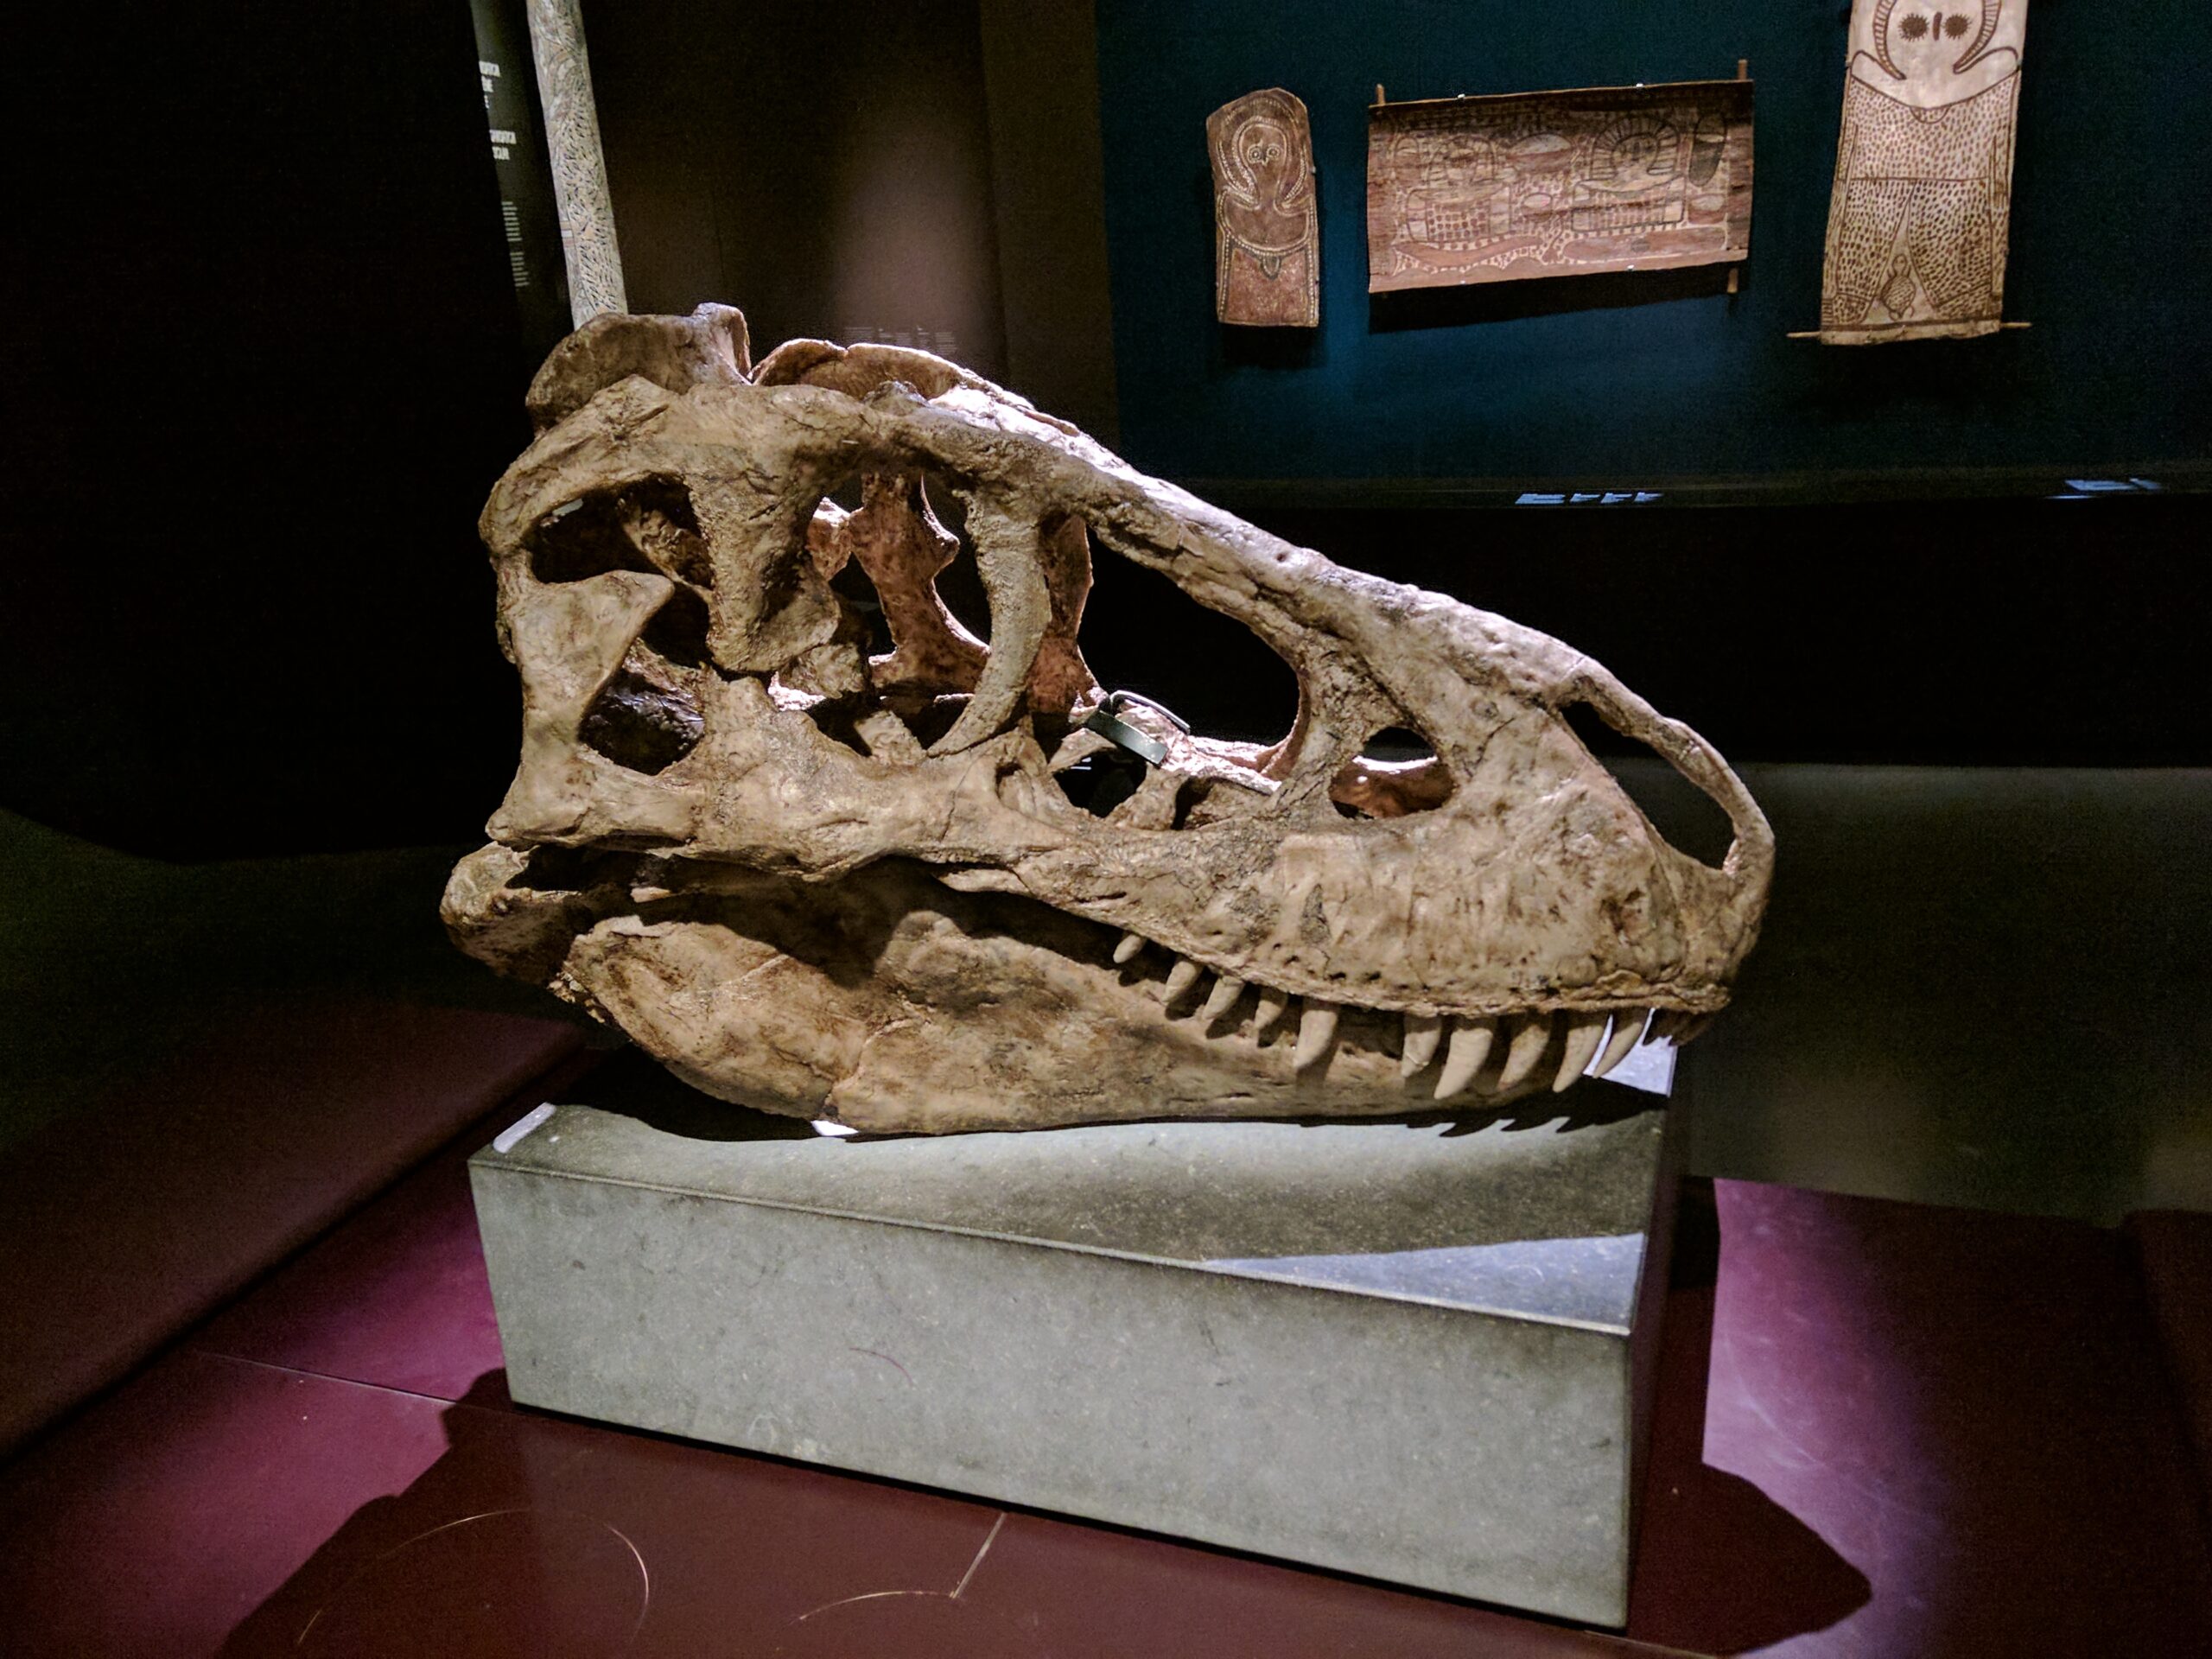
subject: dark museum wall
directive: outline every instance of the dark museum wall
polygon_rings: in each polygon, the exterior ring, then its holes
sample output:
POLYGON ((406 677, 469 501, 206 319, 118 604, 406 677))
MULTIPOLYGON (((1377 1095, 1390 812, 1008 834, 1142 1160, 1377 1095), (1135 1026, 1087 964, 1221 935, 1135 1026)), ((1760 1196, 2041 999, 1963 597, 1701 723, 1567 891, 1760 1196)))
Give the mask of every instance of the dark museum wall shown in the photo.
POLYGON ((1532 0, 1285 0, 1261 10, 1224 0, 1097 0, 1099 89, 1123 447, 1139 466, 1182 479, 1596 480, 1606 486, 1756 475, 2201 464, 2212 441, 2211 262, 2203 257, 2197 145, 2178 136, 2181 112, 2202 107, 2202 67, 2212 59, 2212 10, 2146 0, 2037 4, 2028 22, 2005 309, 2033 327, 1989 340, 1891 349, 1833 349, 1786 335, 1817 326, 1821 256, 1846 63, 1844 0, 1663 0, 1563 5, 1532 0), (1731 76, 1742 58, 1756 82, 1756 202, 1743 292, 1728 297, 1712 269, 1368 296, 1364 243, 1366 111, 1378 82, 1396 99, 1731 76), (1211 192, 1202 123, 1230 97, 1278 84, 1308 104, 1319 187, 1323 297, 1318 332, 1224 329, 1212 320, 1211 192))
MULTIPOLYGON (((2114 502, 2018 500, 1650 509, 1295 508, 1246 501, 1246 515, 1271 531, 1359 569, 1442 591, 1564 639, 1609 666, 1657 707, 1704 733, 1732 760, 1974 766, 2202 766, 2212 761, 2212 707, 2197 670, 2204 616, 2212 613, 2212 572, 2202 555, 2204 497, 2171 495, 2114 502)), ((1162 621, 1176 647, 1146 653, 1139 689, 1217 728, 1272 739, 1286 729, 1287 692, 1248 643, 1205 613, 1116 609, 1115 571, 1099 577, 1101 630, 1140 639, 1162 621), (1249 672, 1224 677, 1222 663, 1246 664, 1249 672)))
MULTIPOLYGON (((1452 592, 1573 640, 1740 759, 2139 765, 2212 762, 2212 700, 2201 696, 2190 630, 2212 600, 2200 496, 1962 500, 1941 475, 1955 464, 2095 456, 2112 471, 2205 459, 2206 262, 2191 257, 2186 150, 2152 127, 2209 24, 2190 9, 2040 7, 2024 126, 2012 308, 2035 328, 1966 346, 1846 353, 1780 338, 1811 319, 1840 72, 1840 5, 1529 7, 1295 4, 1264 14, 1110 0, 942 0, 832 8, 648 0, 585 8, 632 304, 677 310, 713 296, 745 305, 757 335, 911 330, 1104 434, 1120 417, 1131 456, 1348 563, 1452 592), (1359 252, 1360 124, 1374 79, 1401 92, 1726 72, 1739 54, 1759 75, 1759 189, 1749 284, 1743 295, 1395 327, 1370 319, 1359 252), (1211 321, 1203 116, 1232 92, 1280 79, 1313 105, 1325 185, 1325 325, 1306 356, 1231 342, 1211 321), (1389 470, 1471 474, 1523 467, 1550 480, 1666 465, 1712 479, 1835 464, 1920 478, 1915 499, 1848 506, 1753 487, 1754 505, 1527 509, 1446 506, 1389 470)), ((0 111, 18 166, 0 296, 8 355, 0 806, 111 844, 178 857, 468 841, 512 769, 517 695, 493 636, 490 577, 473 529, 486 489, 527 438, 518 397, 526 376, 466 3, 437 0, 187 12, 137 0, 86 22, 36 10, 10 17, 0 111)), ((1093 660, 1225 727, 1280 727, 1280 671, 1171 590, 1102 571, 1093 660)))
POLYGON ((757 350, 802 335, 899 341, 939 350, 1112 440, 1116 419, 1092 20, 1088 4, 1063 0, 941 0, 850 9, 855 28, 826 32, 823 7, 794 0, 747 5, 740 29, 719 0, 595 0, 583 8, 615 215, 633 309, 683 313, 709 299, 744 308, 757 350))
POLYGON ((467 9, 457 0, 331 0, 312 6, 14 8, 0 57, 10 175, 9 257, 0 263, 8 457, 0 472, 7 592, 0 605, 0 804, 108 843, 180 855, 465 839, 495 801, 518 720, 512 673, 493 643, 491 577, 473 528, 488 485, 529 436, 519 399, 525 379, 467 9))
POLYGON ((761 352, 788 338, 880 339, 939 352, 995 378, 1006 373, 982 54, 976 0, 919 0, 870 10, 867 28, 833 29, 823 5, 789 0, 732 9, 694 0, 604 0, 582 8, 604 149, 632 309, 680 315, 709 300, 740 306, 761 352))

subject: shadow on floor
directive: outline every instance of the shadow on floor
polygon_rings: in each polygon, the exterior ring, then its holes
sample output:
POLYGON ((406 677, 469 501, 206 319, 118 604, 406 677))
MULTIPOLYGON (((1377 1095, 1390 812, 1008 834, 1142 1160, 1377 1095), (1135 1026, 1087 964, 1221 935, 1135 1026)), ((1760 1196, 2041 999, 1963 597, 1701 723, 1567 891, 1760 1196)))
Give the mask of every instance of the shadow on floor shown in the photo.
POLYGON ((1705 1464, 1703 1455, 1720 1238, 1712 1183, 1690 1179, 1682 1183, 1652 1435, 1643 1490, 1628 1634, 1645 1642, 1719 1656, 1749 1652, 1833 1625, 1868 1603, 1872 1592, 1869 1580, 1809 1528, 1746 1479, 1705 1464))

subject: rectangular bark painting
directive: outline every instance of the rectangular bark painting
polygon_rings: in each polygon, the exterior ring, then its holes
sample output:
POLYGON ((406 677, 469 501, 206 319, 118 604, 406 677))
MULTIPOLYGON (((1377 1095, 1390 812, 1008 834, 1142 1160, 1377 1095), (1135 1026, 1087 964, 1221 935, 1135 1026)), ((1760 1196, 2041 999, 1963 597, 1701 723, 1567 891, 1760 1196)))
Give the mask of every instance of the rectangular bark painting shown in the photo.
POLYGON ((1752 85, 1735 79, 1376 104, 1370 111, 1368 183, 1370 292, 1740 261, 1748 253, 1752 182, 1752 85))
POLYGON ((2015 127, 2027 0, 1854 0, 1849 34, 1851 54, 1827 239, 1820 340, 1831 344, 1864 344, 1916 338, 1973 337, 2000 328, 2015 127))
POLYGON ((1250 92, 1219 108, 1207 120, 1207 138, 1212 168, 1217 223, 1217 317, 1224 324, 1312 327, 1319 325, 1319 245, 1313 156, 1307 111, 1300 99, 1280 88, 1250 92))

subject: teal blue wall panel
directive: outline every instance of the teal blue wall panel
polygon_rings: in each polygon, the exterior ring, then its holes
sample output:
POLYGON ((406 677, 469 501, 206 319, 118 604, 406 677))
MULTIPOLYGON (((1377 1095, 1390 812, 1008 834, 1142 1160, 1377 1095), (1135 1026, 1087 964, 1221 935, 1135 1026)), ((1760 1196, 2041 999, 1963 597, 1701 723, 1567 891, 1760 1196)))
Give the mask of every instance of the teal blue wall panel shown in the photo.
POLYGON ((1123 448, 1140 466, 1193 479, 1699 479, 2152 465, 2212 454, 2206 325, 2212 306, 2200 181, 2212 9, 2139 0, 2035 0, 2029 19, 2006 313, 2034 326, 1980 340, 1835 349, 1786 335, 1817 325, 1821 251, 1845 65, 1844 0, 1098 0, 1098 60, 1123 448), (1757 178, 1751 257, 1735 296, 1710 271, 1549 280, 1370 300, 1364 251, 1365 111, 1377 81, 1394 99, 1729 76, 1744 57, 1757 83, 1757 178), (1211 194, 1202 124, 1229 98, 1265 85, 1285 86, 1309 105, 1320 184, 1324 320, 1313 333, 1226 329, 1212 319, 1211 194))

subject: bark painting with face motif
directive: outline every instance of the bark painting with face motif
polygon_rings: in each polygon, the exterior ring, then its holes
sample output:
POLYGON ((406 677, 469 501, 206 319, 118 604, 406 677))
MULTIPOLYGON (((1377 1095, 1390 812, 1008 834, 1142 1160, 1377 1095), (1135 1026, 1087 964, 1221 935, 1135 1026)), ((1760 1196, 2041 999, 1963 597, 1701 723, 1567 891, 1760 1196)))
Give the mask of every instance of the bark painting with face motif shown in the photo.
POLYGON ((1308 113, 1301 100, 1281 88, 1248 93, 1216 111, 1206 122, 1217 215, 1217 315, 1219 321, 1239 326, 1318 327, 1319 243, 1308 113))
POLYGON ((2000 328, 2026 0, 1855 0, 1850 27, 1851 56, 1827 233, 1820 339, 1830 344, 1867 344, 1912 339, 1974 337, 2000 328))
POLYGON ((939 1131, 1181 1116, 1389 1115, 1463 1103, 1478 1111, 1615 1066, 1641 1041, 1683 1041, 1722 1006, 1763 915, 1774 849, 1764 816, 1716 752, 1567 645, 1449 598, 1348 571, 1138 472, 1073 428, 944 359, 906 348, 793 340, 753 365, 739 314, 709 306, 689 318, 601 316, 556 347, 530 393, 538 437, 496 486, 480 521, 496 572, 500 639, 523 683, 522 761, 481 849, 454 871, 443 916, 464 950, 586 1007, 712 1095, 872 1130, 939 1131), (1196 601, 1249 628, 1293 668, 1301 692, 1294 728, 1271 745, 1214 739, 1096 683, 1079 640, 1095 549, 1164 575, 1196 601), (1574 706, 1656 751, 1725 810, 1735 838, 1718 865, 1669 846, 1565 719, 1574 706), (935 587, 959 542, 938 516, 955 500, 989 603, 988 639, 960 626, 935 587), (857 592, 873 592, 891 649, 876 651, 857 592), (1389 732, 1416 735, 1426 753, 1373 752, 1389 732), (1135 786, 1110 792, 1085 784, 1109 763, 1135 786))

